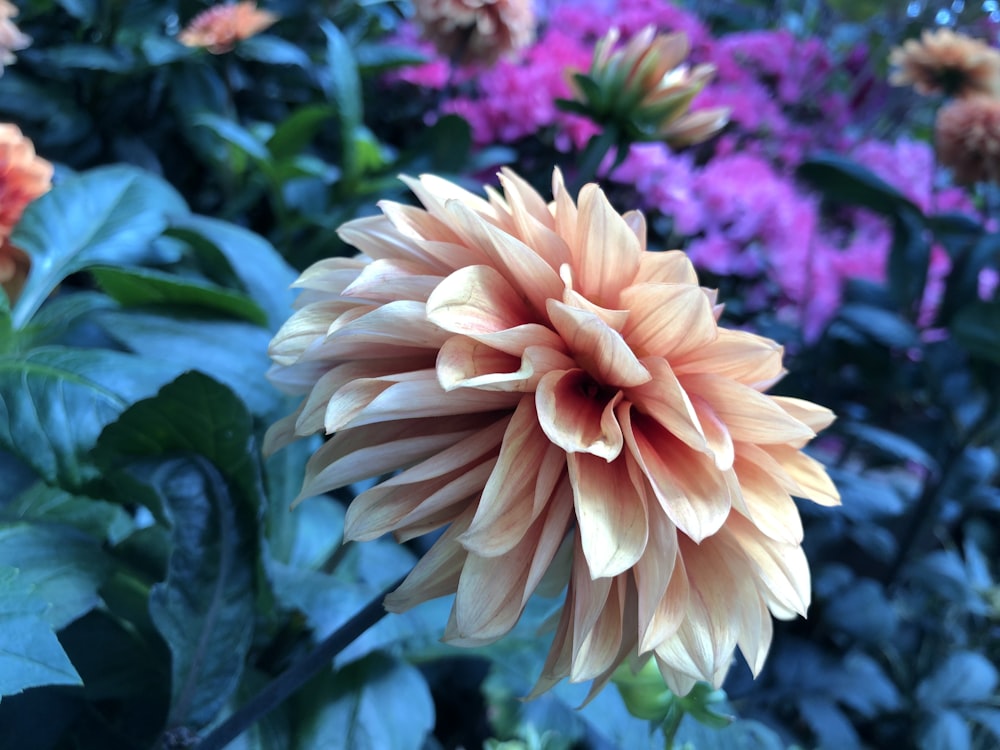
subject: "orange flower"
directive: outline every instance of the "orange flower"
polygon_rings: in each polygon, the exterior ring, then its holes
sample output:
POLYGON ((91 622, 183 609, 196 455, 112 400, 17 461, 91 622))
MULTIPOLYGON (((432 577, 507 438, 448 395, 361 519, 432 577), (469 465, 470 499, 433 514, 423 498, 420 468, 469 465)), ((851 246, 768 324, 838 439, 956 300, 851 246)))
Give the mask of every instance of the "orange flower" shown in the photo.
POLYGON ((689 52, 689 40, 685 33, 657 34, 654 26, 648 26, 634 36, 622 48, 614 49, 620 37, 617 29, 612 29, 596 44, 591 68, 586 75, 571 70, 569 81, 576 100, 568 107, 603 125, 614 124, 634 131, 633 137, 664 140, 676 148, 706 141, 729 122, 729 108, 718 108, 689 112, 690 103, 715 74, 715 66, 704 64, 690 69, 684 62, 689 52))
POLYGON ((935 127, 935 144, 940 163, 952 169, 956 181, 965 184, 986 181, 1000 182, 1000 98, 978 96, 954 101, 940 108, 937 115, 935 127))
POLYGON ((10 124, 0 124, 0 283, 12 301, 19 295, 30 266, 30 260, 24 252, 10 244, 8 239, 28 204, 49 190, 53 171, 52 165, 36 155, 32 142, 23 135, 17 126, 10 124))
POLYGON ((628 655, 654 656, 672 690, 684 694, 698 678, 720 683, 738 645, 755 671, 760 669, 771 638, 771 613, 782 618, 804 613, 810 597, 809 572, 801 547, 802 525, 791 494, 834 505, 838 494, 821 465, 799 450, 834 417, 828 410, 804 401, 762 394, 783 375, 781 346, 757 335, 718 327, 716 293, 700 287, 692 264, 682 251, 647 252, 645 219, 637 211, 618 215, 595 184, 584 186, 576 205, 556 171, 551 204, 507 169, 500 176, 505 195, 489 190, 488 202, 434 175, 406 181, 425 208, 382 202, 382 214, 343 224, 338 234, 363 254, 321 261, 301 274, 298 310, 271 341, 272 380, 286 391, 307 395, 297 411, 271 427, 264 447, 269 452, 320 430, 331 436, 308 463, 301 498, 323 493, 369 477, 398 472, 356 497, 347 511, 345 538, 368 541, 391 531, 402 541, 447 525, 447 529, 386 602, 396 612, 435 597, 456 593, 445 640, 471 646, 492 642, 511 630, 543 576, 569 588, 555 638, 537 690, 546 689, 564 676, 603 684, 628 655))
POLYGON ((536 22, 531 0, 414 0, 416 20, 425 38, 444 54, 463 64, 493 64, 500 56, 530 45, 534 39, 536 22))
POLYGON ((253 0, 248 0, 229 4, 216 5, 198 14, 178 36, 178 40, 186 46, 207 48, 212 54, 221 54, 232 50, 236 43, 254 36, 271 26, 278 20, 277 16, 267 11, 258 10, 253 0))
POLYGON ((1000 94, 1000 52, 981 41, 954 32, 946 27, 933 31, 923 31, 920 41, 911 39, 891 51, 889 61, 894 68, 888 80, 894 85, 912 85, 917 92, 923 95, 942 93, 949 96, 964 97, 977 94, 1000 94))
POLYGON ((2 75, 4 66, 12 64, 17 60, 13 52, 27 48, 31 43, 31 38, 21 32, 11 19, 15 18, 19 11, 9 0, 0 0, 0 75, 2 75))

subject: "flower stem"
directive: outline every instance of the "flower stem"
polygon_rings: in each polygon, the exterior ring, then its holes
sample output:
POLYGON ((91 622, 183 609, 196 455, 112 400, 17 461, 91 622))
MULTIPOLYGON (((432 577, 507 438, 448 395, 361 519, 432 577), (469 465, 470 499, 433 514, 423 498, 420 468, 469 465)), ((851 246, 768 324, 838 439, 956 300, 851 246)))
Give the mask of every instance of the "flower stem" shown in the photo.
POLYGON ((622 147, 619 142, 619 136, 618 129, 613 125, 607 125, 603 131, 592 136, 584 150, 580 155, 578 165, 574 192, 578 192, 585 184, 594 180, 605 157, 613 147, 618 147, 620 155, 622 147))
POLYGON ((402 583, 402 578, 386 589, 343 625, 323 641, 311 652, 298 660, 265 687, 241 708, 216 727, 196 746, 196 750, 221 750, 260 719, 287 699, 324 668, 328 668, 333 659, 357 638, 381 620, 387 613, 382 604, 384 597, 402 583))

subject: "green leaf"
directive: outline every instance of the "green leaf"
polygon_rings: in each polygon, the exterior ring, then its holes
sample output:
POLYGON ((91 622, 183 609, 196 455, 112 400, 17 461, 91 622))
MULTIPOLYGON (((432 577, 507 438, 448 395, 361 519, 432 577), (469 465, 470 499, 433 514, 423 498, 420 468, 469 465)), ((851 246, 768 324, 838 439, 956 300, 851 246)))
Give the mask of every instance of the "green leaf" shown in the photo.
POLYGON ((925 287, 930 264, 931 245, 924 226, 922 214, 903 208, 895 215, 893 223, 893 240, 889 255, 887 272, 890 291, 900 308, 908 313, 913 320, 917 317, 925 287))
POLYGON ((267 147, 275 160, 284 160, 300 154, 319 132, 327 121, 337 114, 336 108, 326 104, 317 104, 300 108, 279 124, 267 142, 267 147))
POLYGON ((114 166, 95 169, 67 179, 27 207, 11 239, 32 257, 32 269, 14 312, 14 326, 20 328, 27 322, 53 290, 69 275, 96 265, 136 264, 148 257, 150 243, 166 228, 169 216, 183 216, 189 211, 182 198, 163 180, 136 168, 124 166, 114 166))
POLYGON ((994 363, 1000 363, 1000 302, 973 301, 967 304, 956 312, 950 327, 955 339, 975 357, 987 360, 994 363))
POLYGON ((126 73, 132 71, 136 66, 135 56, 121 49, 108 49, 91 44, 66 44, 61 46, 45 48, 39 55, 41 63, 54 69, 63 70, 69 69, 98 70, 113 73, 126 73))
POLYGON ((946 280, 945 291, 938 318, 945 324, 950 324, 954 315, 962 309, 964 305, 979 297, 979 277, 982 270, 987 267, 995 267, 1000 257, 1000 232, 983 233, 974 243, 949 249, 951 251, 953 264, 946 280))
POLYGON ((253 635, 255 590, 254 571, 256 556, 255 531, 221 474, 210 462, 198 456, 162 462, 151 477, 151 483, 159 489, 172 525, 172 548, 166 581, 153 587, 148 607, 155 626, 166 641, 172 656, 171 707, 167 724, 172 728, 201 729, 213 720, 239 684, 253 635))
POLYGON ((19 457, 47 482, 69 489, 79 488, 98 473, 86 455, 103 428, 118 417, 131 401, 148 396, 177 373, 161 362, 143 359, 130 354, 100 349, 78 349, 52 346, 0 357, 0 445, 19 457))
POLYGON ((839 425, 839 431, 856 438, 862 443, 874 447, 887 456, 900 461, 908 461, 916 463, 932 471, 937 471, 937 461, 922 447, 912 440, 902 435, 868 424, 856 422, 850 422, 839 425))
POLYGON ((89 611, 99 603, 98 590, 110 573, 112 561, 101 546, 101 541, 68 526, 34 524, 21 522, 0 524, 0 566, 16 567, 20 569, 19 581, 33 587, 33 594, 49 605, 43 617, 57 631, 89 611))
POLYGON ((284 403, 284 397, 263 377, 271 363, 266 353, 270 337, 267 330, 247 322, 219 319, 212 319, 186 314, 162 315, 139 308, 126 311, 107 311, 95 315, 95 321, 117 342, 150 362, 157 361, 164 372, 161 382, 189 370, 201 372, 223 383, 238 393, 256 415, 270 415, 284 403))
MULTIPOLYGON (((236 148, 239 154, 251 157, 254 161, 263 162, 268 160, 269 155, 264 143, 251 132, 234 121, 213 113, 205 112, 192 117, 192 124, 206 128, 227 144, 236 148)), ((244 165, 234 160, 232 169, 237 172, 242 172, 244 165)))
POLYGON ((997 668, 987 657, 980 653, 972 651, 960 651, 952 654, 935 669, 933 673, 919 684, 916 691, 916 696, 921 706, 930 709, 988 701, 995 692, 999 681, 997 668))
POLYGON ((837 318, 854 330, 864 335, 877 343, 890 348, 904 349, 919 345, 919 335, 914 326, 897 313, 877 307, 860 303, 847 303, 838 310, 837 318))
POLYGON ((140 305, 193 306, 239 318, 260 325, 267 325, 267 315, 256 303, 245 295, 219 286, 195 279, 184 278, 157 271, 142 269, 97 268, 93 272, 97 284, 114 300, 127 307, 140 305))
POLYGON ((261 34, 239 42, 236 48, 236 53, 239 57, 264 63, 278 65, 291 65, 308 68, 311 62, 308 55, 298 46, 279 37, 268 34, 261 34))
POLYGON ((367 41, 359 43, 355 51, 358 67, 363 76, 378 74, 397 68, 419 65, 430 61, 429 57, 420 51, 402 46, 396 41, 382 42, 367 41))
POLYGON ((894 217, 901 211, 907 210, 918 216, 922 216, 920 209, 900 192, 866 168, 843 156, 830 153, 820 153, 802 162, 796 171, 797 177, 808 183, 826 198, 844 205, 862 206, 885 216, 894 217))
POLYGON ((294 713, 297 717, 294 749, 299 750, 386 750, 420 750, 434 724, 434 706, 425 680, 415 667, 382 654, 373 654, 332 674, 322 674, 309 683, 295 698, 294 713))
POLYGON ((106 295, 95 292, 74 291, 70 294, 56 295, 49 299, 32 318, 29 323, 16 333, 15 348, 20 351, 24 351, 46 345, 62 343, 71 330, 95 311, 115 308, 115 303, 106 295))
POLYGON ((252 420, 244 405, 231 390, 211 378, 196 372, 187 372, 166 385, 153 397, 135 403, 114 423, 105 428, 94 450, 95 461, 107 471, 137 458, 152 458, 181 453, 188 453, 207 458, 223 474, 246 506, 248 517, 256 518, 260 512, 262 481, 252 434, 252 420))
POLYGON ((0 567, 0 697, 16 694, 28 688, 50 685, 81 685, 82 681, 56 637, 51 626, 44 616, 48 603, 35 593, 33 584, 20 576, 17 569, 10 567, 0 567))
POLYGON ((132 532, 134 525, 130 516, 121 506, 93 498, 77 496, 60 489, 39 482, 20 494, 13 502, 2 509, 2 515, 8 519, 69 525, 100 540, 106 539, 114 545, 132 532))
POLYGON ((170 234, 189 241, 197 253, 204 254, 210 251, 222 255, 252 298, 267 314, 270 327, 275 330, 290 316, 294 295, 290 287, 297 275, 270 243, 252 232, 224 221, 196 215, 188 215, 183 217, 177 217, 171 224, 170 234))
POLYGON ((348 42, 339 29, 327 20, 321 20, 320 27, 327 39, 327 58, 321 81, 328 97, 332 99, 336 105, 339 117, 342 148, 341 163, 346 183, 353 184, 361 175, 360 168, 353 147, 354 135, 363 126, 363 115, 360 77, 354 55, 348 42))

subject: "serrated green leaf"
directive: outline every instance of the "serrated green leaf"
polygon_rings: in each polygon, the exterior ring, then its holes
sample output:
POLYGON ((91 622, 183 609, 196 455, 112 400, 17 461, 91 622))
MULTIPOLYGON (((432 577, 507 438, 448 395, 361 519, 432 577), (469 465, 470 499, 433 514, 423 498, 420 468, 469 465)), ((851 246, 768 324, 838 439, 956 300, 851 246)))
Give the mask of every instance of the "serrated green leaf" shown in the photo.
POLYGON ((22 493, 0 511, 0 516, 8 519, 59 524, 71 526, 100 540, 106 540, 114 544, 127 536, 135 528, 132 519, 121 506, 93 498, 77 496, 60 489, 39 482, 22 493))
POLYGON ((169 363, 147 360, 133 355, 109 350, 45 347, 25 353, 0 356, 0 445, 18 456, 47 482, 69 489, 79 488, 97 474, 87 455, 104 426, 115 420, 131 401, 148 396, 177 373, 166 368, 169 363))
POLYGON ((325 673, 314 679, 296 696, 294 710, 298 720, 294 729, 296 750, 386 750, 420 750, 434 723, 434 705, 425 680, 415 667, 381 654, 373 654, 332 674, 325 673))
POLYGON ((112 570, 112 560, 101 547, 101 541, 68 526, 51 525, 17 522, 0 524, 0 566, 17 567, 20 571, 19 579, 23 584, 32 586, 34 595, 49 605, 42 617, 57 631, 89 611, 100 602, 97 591, 112 570))
POLYGON ((51 625, 44 616, 49 604, 36 594, 33 583, 20 576, 18 569, 0 565, 0 696, 15 695, 29 688, 50 685, 81 685, 82 681, 56 637, 51 625))
POLYGON ((255 302, 244 294, 200 280, 184 278, 162 272, 144 269, 96 268, 92 271, 97 284, 114 300, 126 307, 141 305, 162 306, 191 306, 236 317, 260 325, 267 325, 267 316, 255 302))
POLYGON ((172 524, 172 548, 166 581, 153 587, 148 607, 155 626, 168 645, 172 656, 171 707, 167 725, 172 728, 201 729, 215 718, 239 683, 253 636, 255 589, 253 572, 256 558, 255 529, 238 507, 240 500, 233 495, 223 476, 210 462, 198 456, 163 462, 151 476, 151 484, 159 489, 172 524))
POLYGON ((188 208, 178 193, 164 181, 135 167, 114 166, 100 168, 68 178, 54 186, 52 190, 28 206, 12 237, 12 241, 32 257, 32 268, 14 312, 15 328, 23 327, 49 295, 68 275, 99 264, 121 265, 139 263, 149 255, 150 243, 166 228, 169 216, 182 216, 188 213, 188 208))

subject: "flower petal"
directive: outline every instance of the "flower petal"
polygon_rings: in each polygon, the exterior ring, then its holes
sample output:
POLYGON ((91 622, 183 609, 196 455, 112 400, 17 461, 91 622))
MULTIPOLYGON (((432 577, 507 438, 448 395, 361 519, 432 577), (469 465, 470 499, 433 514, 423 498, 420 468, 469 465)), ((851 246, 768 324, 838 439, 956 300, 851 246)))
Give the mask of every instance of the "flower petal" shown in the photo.
POLYGON ((681 250, 671 250, 656 252, 646 252, 642 254, 639 269, 635 279, 636 284, 652 283, 657 284, 669 284, 698 285, 697 273, 688 255, 681 250))
POLYGON ((805 424, 817 433, 826 428, 836 420, 836 416, 831 410, 811 402, 800 399, 780 396, 771 396, 772 400, 794 418, 805 424))
POLYGON ((630 316, 623 333, 630 346, 642 356, 662 357, 670 361, 712 343, 718 335, 718 328, 711 306, 700 287, 681 284, 640 284, 624 290, 621 295, 621 306, 630 309, 630 316))
POLYGON ((443 345, 438 355, 436 367, 440 384, 447 391, 459 388, 476 388, 486 390, 533 392, 544 375, 550 371, 572 367, 574 362, 564 354, 544 346, 528 346, 520 359, 465 336, 454 336, 443 345))
POLYGON ((519 294, 496 269, 488 266, 480 265, 461 268, 450 275, 435 288, 426 302, 426 319, 448 332, 464 334, 496 332, 512 328, 522 324, 532 322, 532 315, 519 294))
POLYGON ((648 511, 644 495, 635 490, 627 466, 630 457, 625 456, 609 463, 591 454, 571 453, 566 458, 572 484, 580 544, 592 579, 615 576, 630 568, 640 559, 646 547, 648 536, 648 511))
POLYGON ((628 398, 639 411, 652 417, 676 437, 695 450, 705 452, 709 450, 707 439, 691 400, 680 384, 666 360, 654 356, 641 361, 651 374, 652 381, 629 389, 628 398))
POLYGON ((766 452, 776 459, 795 484, 790 490, 793 495, 799 496, 824 506, 835 506, 841 503, 839 492, 822 464, 793 447, 778 445, 766 447, 766 452))
POLYGON ((596 304, 612 309, 624 306, 618 304, 618 297, 622 289, 631 284, 638 271, 642 252, 638 239, 628 224, 610 204, 598 185, 591 183, 581 188, 578 204, 578 223, 575 246, 571 248, 573 252, 575 277, 581 293, 596 304))
POLYGON ((379 259, 365 266, 341 292, 342 296, 360 298, 372 301, 387 303, 398 300, 408 300, 425 301, 433 290, 442 280, 444 276, 427 274, 426 270, 421 264, 411 261, 396 259, 379 259))
POLYGON ((769 444, 794 443, 811 439, 815 434, 808 426, 791 416, 771 398, 750 387, 724 377, 713 374, 692 374, 679 377, 682 384, 689 393, 694 393, 705 399, 726 426, 733 440, 759 444, 769 444))
POLYGON ((622 396, 620 390, 612 395, 598 391, 589 376, 580 369, 567 370, 553 370, 542 377, 535 393, 535 400, 540 426, 550 441, 570 453, 582 452, 589 453, 610 461, 619 455, 623 446, 622 432, 613 411, 622 396))
POLYGON ((632 455, 649 481, 660 506, 679 530, 697 543, 717 532, 729 515, 732 502, 729 484, 710 458, 691 450, 675 438, 654 420, 641 414, 630 414, 629 406, 624 404, 616 411, 626 442, 632 455))
POLYGON ((588 371, 600 384, 624 388, 640 385, 651 380, 650 374, 629 347, 622 335, 609 326, 595 314, 569 306, 555 299, 549 299, 547 305, 547 311, 553 326, 568 346, 579 366, 588 371))
POLYGON ((717 338, 708 345, 688 351, 682 356, 672 358, 671 363, 677 374, 712 373, 729 378, 762 391, 779 380, 785 373, 782 363, 783 347, 771 340, 748 332, 725 329, 719 329, 717 338))

